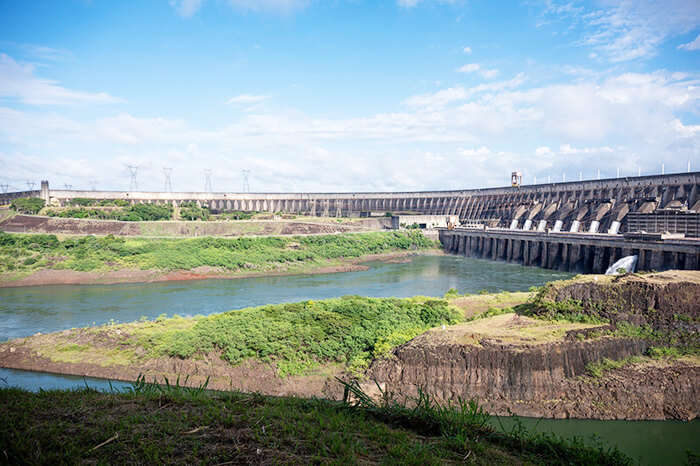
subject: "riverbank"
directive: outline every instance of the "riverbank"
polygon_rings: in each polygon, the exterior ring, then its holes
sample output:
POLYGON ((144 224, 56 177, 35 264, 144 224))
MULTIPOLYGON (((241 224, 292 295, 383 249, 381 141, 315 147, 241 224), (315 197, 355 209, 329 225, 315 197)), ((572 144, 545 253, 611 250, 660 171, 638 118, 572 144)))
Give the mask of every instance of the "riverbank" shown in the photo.
POLYGON ((28 392, 16 389, 0 389, 0 414, 5 422, 0 424, 0 447, 5 461, 11 464, 38 463, 43 464, 74 463, 261 464, 276 463, 307 464, 448 464, 468 462, 476 465, 579 464, 623 465, 633 462, 614 447, 585 444, 527 430, 509 432, 488 426, 489 417, 474 404, 464 404, 465 410, 440 407, 427 399, 418 410, 393 402, 379 404, 351 401, 340 403, 317 399, 278 398, 236 392, 216 393, 197 388, 187 389, 176 383, 166 386, 156 386, 140 381, 121 394, 88 390, 28 392))
POLYGON ((154 270, 126 269, 101 272, 83 272, 72 270, 50 269, 38 270, 30 275, 17 278, 11 275, 7 277, 0 275, 0 288, 51 285, 83 285, 133 283, 147 283, 217 279, 234 279, 273 276, 339 273, 344 272, 367 270, 368 266, 363 263, 373 261, 384 261, 390 263, 394 261, 410 261, 411 256, 422 255, 442 255, 442 251, 435 249, 418 252, 410 251, 365 255, 361 257, 327 261, 304 266, 286 267, 271 271, 241 271, 231 272, 221 268, 202 266, 189 270, 181 270, 169 272, 154 270))
POLYGON ((698 307, 692 300, 699 276, 670 272, 639 277, 583 277, 546 287, 538 293, 508 293, 461 296, 452 291, 443 298, 384 299, 352 297, 253 308, 205 317, 183 318, 160 318, 155 321, 84 328, 12 340, 0 346, 0 366, 12 368, 126 380, 145 375, 151 380, 188 375, 193 385, 209 378, 211 388, 337 399, 342 396, 334 376, 360 380, 365 391, 379 397, 374 380, 399 399, 414 398, 420 389, 444 402, 477 396, 491 413, 505 414, 509 409, 517 414, 536 417, 614 419, 693 419, 699 415, 700 359, 697 354, 698 307), (626 318, 625 324, 602 317, 609 304, 599 309, 583 296, 582 288, 590 287, 587 296, 600 296, 599 286, 609 287, 604 294, 617 293, 618 306, 649 321, 626 318), (679 307, 671 320, 664 305, 682 289, 689 307, 679 307), (555 295, 569 296, 577 289, 580 304, 569 299, 549 301, 555 295), (635 297, 637 307, 633 307, 624 296, 635 297))
POLYGON ((129 239, 110 237, 79 237, 60 240, 55 235, 32 235, 0 234, 0 287, 12 287, 63 284, 106 284, 211 279, 222 279, 293 274, 328 273, 361 270, 365 267, 360 263, 373 260, 389 260, 419 253, 439 254, 434 242, 426 238, 418 231, 335 235, 222 239, 218 238, 184 239, 129 239))

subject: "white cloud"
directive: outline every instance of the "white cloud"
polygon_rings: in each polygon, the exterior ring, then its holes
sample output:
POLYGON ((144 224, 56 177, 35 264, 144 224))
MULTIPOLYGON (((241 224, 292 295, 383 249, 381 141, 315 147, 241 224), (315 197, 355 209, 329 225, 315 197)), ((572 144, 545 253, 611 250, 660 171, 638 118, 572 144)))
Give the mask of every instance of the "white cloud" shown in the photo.
MULTIPOLYGON (((0 166, 21 155, 26 163, 6 175, 21 181, 42 176, 57 184, 65 182, 88 187, 86 180, 68 178, 67 171, 46 163, 32 173, 32 160, 65 160, 65 166, 76 166, 81 160, 113 188, 129 187, 125 163, 139 164, 139 184, 145 189, 162 189, 162 166, 174 166, 174 189, 203 189, 202 166, 215 167, 215 189, 240 190, 240 168, 253 169, 252 188, 261 191, 291 191, 443 189, 505 185, 512 169, 523 169, 528 180, 566 172, 591 176, 600 168, 602 176, 614 176, 618 166, 623 174, 636 174, 639 164, 647 174, 664 160, 668 171, 685 169, 688 160, 700 160, 700 129, 696 117, 700 102, 700 81, 696 76, 661 71, 653 73, 627 73, 599 76, 584 76, 569 84, 535 85, 521 74, 510 79, 471 87, 451 86, 432 93, 409 96, 398 111, 377 113, 355 118, 328 118, 286 108, 258 106, 246 112, 233 114, 225 126, 198 127, 197 123, 173 118, 151 118, 121 113, 79 122, 56 113, 0 108, 0 166)), ((242 94, 233 98, 232 104, 254 106, 266 100, 264 95, 242 94)))
POLYGON ((477 63, 471 63, 463 66, 458 69, 458 71, 466 74, 473 73, 478 73, 482 77, 486 79, 490 79, 496 77, 500 72, 496 69, 485 69, 481 64, 477 63))
POLYGON ((452 88, 443 89, 432 93, 416 95, 410 97, 403 102, 406 105, 413 108, 428 109, 437 109, 458 101, 464 101, 478 94, 491 93, 507 89, 515 89, 525 82, 524 74, 520 73, 510 80, 493 82, 482 84, 469 88, 465 88, 461 86, 456 86, 452 88))
POLYGON ((35 75, 35 66, 31 64, 20 64, 4 53, 0 53, 0 98, 7 98, 34 105, 66 105, 112 103, 123 102, 122 100, 103 92, 99 93, 91 93, 67 89, 48 79, 40 78, 35 75))
POLYGON ((271 98, 273 96, 268 94, 260 95, 246 94, 242 94, 234 97, 226 101, 226 105, 237 107, 249 107, 254 105, 259 104, 271 98))
POLYGON ((472 52, 472 48, 468 46, 466 46, 462 48, 463 53, 471 54, 472 52))
POLYGON ((204 0, 170 0, 170 4, 176 11, 179 15, 183 17, 188 18, 192 17, 201 7, 204 0))
POLYGON ((553 154, 553 152, 550 147, 545 146, 541 146, 536 148, 534 152, 535 156, 539 157, 548 156, 553 154))
POLYGON ((615 151, 611 148, 606 146, 600 147, 595 147, 575 148, 568 144, 562 144, 559 149, 559 153, 563 155, 591 154, 606 153, 611 153, 615 151))
MULTIPOLYGON (((586 9, 571 2, 548 1, 542 17, 570 20, 574 25, 582 25, 583 37, 578 43, 593 48, 597 54, 603 56, 612 62, 621 62, 638 59, 645 59, 655 55, 659 46, 669 38, 688 33, 700 27, 700 9, 696 0, 596 0, 597 7, 586 9)), ((539 24, 545 24, 549 21, 543 20, 539 24)))
POLYGON ((397 4, 401 7, 408 8, 416 7, 419 3, 445 3, 450 4, 459 3, 463 0, 397 0, 397 4))
POLYGON ((245 11, 275 13, 290 13, 307 7, 311 2, 311 0, 228 0, 228 3, 238 10, 245 11))
POLYGON ((677 49, 682 50, 692 51, 696 50, 700 50, 700 35, 698 35, 694 40, 688 43, 682 44, 677 47, 677 49))
POLYGON ((183 120, 173 120, 161 118, 136 118, 126 114, 121 114, 114 117, 101 118, 96 121, 94 125, 94 132, 98 139, 113 142, 128 144, 142 144, 146 142, 173 142, 181 139, 181 132, 185 127, 183 120))
POLYGON ((30 54, 37 58, 48 60, 57 61, 61 61, 65 59, 71 55, 67 50, 53 48, 45 46, 36 45, 30 44, 23 44, 19 46, 30 54))
MULTIPOLYGON (((310 4, 312 0, 227 0, 227 3, 236 10, 243 12, 268 13, 288 14, 306 7, 310 4)), ((200 10, 205 0, 170 0, 170 4, 181 17, 190 18, 200 10)))

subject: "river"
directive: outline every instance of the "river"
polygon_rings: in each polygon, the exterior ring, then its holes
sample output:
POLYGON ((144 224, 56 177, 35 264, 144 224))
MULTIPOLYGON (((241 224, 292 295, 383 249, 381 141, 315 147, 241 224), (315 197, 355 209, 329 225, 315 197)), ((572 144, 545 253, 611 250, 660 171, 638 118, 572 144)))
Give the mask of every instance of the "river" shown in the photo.
MULTIPOLYGON (((103 324, 110 321, 129 322, 145 317, 152 319, 162 314, 203 315, 251 306, 311 299, 315 300, 354 294, 375 297, 442 296, 449 288, 455 288, 461 293, 508 291, 524 291, 550 281, 570 277, 569 273, 454 256, 418 256, 404 263, 370 262, 368 270, 329 274, 262 277, 228 280, 213 280, 105 285, 69 285, 9 288, 0 288, 0 341, 75 327, 103 324)), ((686 447, 698 451, 697 440, 700 436, 700 421, 684 422, 565 420, 544 420, 538 425, 539 430, 589 437, 596 432, 604 440, 617 444, 623 452, 650 464, 682 464, 686 447)), ((20 371, 0 368, 0 384, 23 387, 32 390, 82 386, 86 384, 98 388, 110 388, 105 380, 20 371)), ((532 425, 537 420, 525 419, 524 423, 532 425)), ((122 387, 124 383, 114 383, 113 387, 122 387)))

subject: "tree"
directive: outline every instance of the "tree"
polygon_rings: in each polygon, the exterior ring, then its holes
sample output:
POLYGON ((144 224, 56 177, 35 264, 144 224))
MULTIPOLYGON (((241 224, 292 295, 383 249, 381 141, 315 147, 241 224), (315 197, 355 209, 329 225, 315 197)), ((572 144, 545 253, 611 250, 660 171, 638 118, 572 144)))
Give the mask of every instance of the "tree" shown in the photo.
POLYGON ((38 213, 45 205, 45 201, 43 199, 34 197, 27 198, 18 198, 13 200, 11 204, 11 208, 19 213, 34 214, 38 213))

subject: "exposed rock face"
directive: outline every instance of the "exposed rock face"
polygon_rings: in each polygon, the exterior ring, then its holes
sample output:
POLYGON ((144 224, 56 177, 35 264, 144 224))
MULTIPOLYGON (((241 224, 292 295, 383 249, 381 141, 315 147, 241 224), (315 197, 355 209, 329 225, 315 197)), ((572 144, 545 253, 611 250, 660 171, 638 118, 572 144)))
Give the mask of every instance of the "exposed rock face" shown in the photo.
POLYGON ((586 373, 586 364, 605 358, 617 359, 639 354, 649 346, 641 340, 625 340, 609 338, 591 342, 569 342, 528 347, 516 347, 494 343, 482 342, 483 348, 472 346, 434 346, 417 339, 394 351, 395 360, 379 360, 372 366, 372 375, 393 385, 400 386, 403 393, 415 395, 420 387, 432 388, 429 392, 446 400, 477 397, 487 399, 528 399, 557 397, 561 395, 561 383, 567 379, 586 373))
POLYGON ((623 276, 613 279, 611 283, 599 283, 595 281, 580 281, 560 286, 549 286, 541 298, 543 302, 561 302, 570 300, 579 301, 584 312, 607 319, 614 323, 621 322, 628 322, 635 325, 647 324, 656 329, 665 329, 689 326, 682 323, 693 323, 692 328, 696 333, 700 328, 700 275, 696 272, 686 272, 671 271, 640 276, 634 275, 623 276))
POLYGON ((420 389, 443 401, 476 398, 492 413, 506 414, 509 409, 520 415, 532 416, 613 419, 692 419, 700 415, 700 365, 696 356, 675 361, 646 359, 606 372, 600 379, 586 375, 586 365, 603 359, 620 360, 645 353, 650 345, 660 343, 632 338, 596 337, 601 331, 614 329, 615 324, 626 322, 639 326, 648 325, 675 342, 697 348, 700 328, 700 275, 696 272, 666 272, 641 276, 625 276, 618 279, 578 280, 548 287, 540 298, 543 313, 548 313, 546 303, 572 302, 580 312, 610 320, 614 325, 569 331, 565 338, 543 344, 524 344, 490 339, 483 333, 461 341, 446 341, 437 330, 427 333, 396 349, 389 358, 375 361, 368 371, 368 378, 376 380, 386 390, 401 398, 415 397, 420 389))
POLYGON ((610 374, 600 380, 577 376, 586 375, 586 365, 604 358, 619 359, 643 353, 649 344, 641 340, 606 338, 593 341, 578 341, 569 338, 566 342, 524 347, 482 341, 482 347, 470 345, 431 345, 430 334, 426 334, 396 349, 391 358, 375 361, 368 372, 369 378, 377 381, 386 390, 401 398, 415 397, 420 389, 444 402, 478 397, 489 411, 506 415, 509 408, 517 414, 530 416, 563 417, 591 417, 605 419, 663 419, 667 417, 692 418, 697 417, 700 400, 694 381, 700 380, 700 368, 684 368, 682 377, 660 369, 646 371, 644 385, 639 385, 640 379, 633 371, 621 369, 628 377, 610 374), (659 372, 651 377, 651 372, 659 372))

